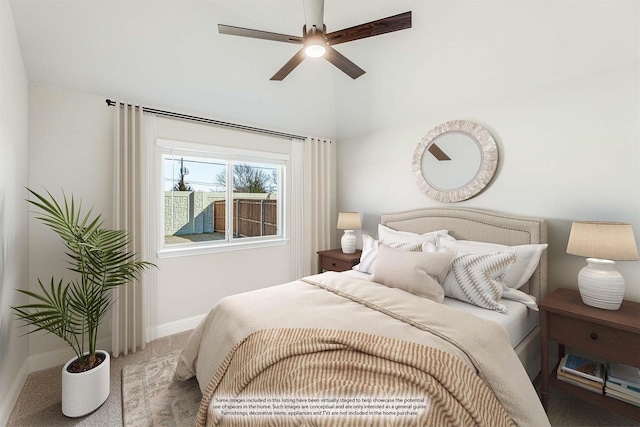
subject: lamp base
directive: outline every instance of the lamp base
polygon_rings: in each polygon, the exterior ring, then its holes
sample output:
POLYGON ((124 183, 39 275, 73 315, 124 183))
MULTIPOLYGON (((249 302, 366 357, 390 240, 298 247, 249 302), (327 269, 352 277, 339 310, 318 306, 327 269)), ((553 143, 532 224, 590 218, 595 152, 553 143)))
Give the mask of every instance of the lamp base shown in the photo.
POLYGON ((615 268, 615 262, 610 260, 591 258, 587 258, 587 266, 580 271, 578 277, 578 287, 583 303, 590 306, 608 310, 618 310, 624 297, 625 288, 624 279, 620 273, 615 268))
POLYGON ((341 244, 342 252, 346 254, 352 254, 356 252, 356 237, 353 230, 344 230, 344 233, 341 239, 341 244))

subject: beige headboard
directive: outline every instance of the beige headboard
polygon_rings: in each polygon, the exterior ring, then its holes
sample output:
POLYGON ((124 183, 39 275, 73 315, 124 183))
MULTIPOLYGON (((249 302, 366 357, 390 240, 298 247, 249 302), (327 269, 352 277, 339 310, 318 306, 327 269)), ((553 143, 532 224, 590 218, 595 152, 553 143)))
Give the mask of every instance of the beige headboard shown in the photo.
MULTIPOLYGON (((500 212, 468 208, 425 208, 415 210, 393 213, 381 214, 380 223, 396 230, 423 233, 444 229, 448 230, 450 235, 459 240, 470 240, 509 245, 513 245, 547 243, 547 229, 546 220, 541 218, 518 216, 500 212)), ((528 283, 521 290, 536 297, 539 302, 543 300, 547 292, 547 251, 544 251, 537 268, 528 283)))

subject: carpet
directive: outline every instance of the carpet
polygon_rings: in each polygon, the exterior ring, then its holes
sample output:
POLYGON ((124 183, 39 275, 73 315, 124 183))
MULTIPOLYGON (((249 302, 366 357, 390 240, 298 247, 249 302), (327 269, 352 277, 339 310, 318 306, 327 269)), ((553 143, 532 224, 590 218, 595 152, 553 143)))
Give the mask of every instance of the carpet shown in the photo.
POLYGON ((198 384, 195 378, 185 382, 173 380, 173 374, 180 351, 175 351, 166 355, 154 357, 144 362, 124 366, 122 372, 122 402, 123 424, 127 427, 148 427, 157 426, 170 427, 193 426, 199 403, 202 397, 198 384))

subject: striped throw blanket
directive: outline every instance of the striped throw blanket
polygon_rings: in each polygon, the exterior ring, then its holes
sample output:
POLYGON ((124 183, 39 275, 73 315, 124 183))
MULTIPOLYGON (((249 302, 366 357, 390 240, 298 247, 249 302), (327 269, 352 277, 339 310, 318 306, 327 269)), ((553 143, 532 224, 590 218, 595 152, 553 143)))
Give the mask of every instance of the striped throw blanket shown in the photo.
POLYGON ((508 426, 515 425, 492 391, 469 366, 453 355, 438 349, 406 341, 354 331, 307 328, 275 328, 254 332, 238 344, 226 357, 207 386, 197 415, 197 425, 204 426, 508 426))

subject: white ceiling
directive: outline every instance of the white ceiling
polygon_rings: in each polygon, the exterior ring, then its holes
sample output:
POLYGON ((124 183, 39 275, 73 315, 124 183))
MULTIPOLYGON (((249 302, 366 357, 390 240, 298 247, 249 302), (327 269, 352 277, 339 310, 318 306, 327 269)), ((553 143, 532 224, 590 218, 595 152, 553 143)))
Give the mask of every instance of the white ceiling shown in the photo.
POLYGON ((638 61, 640 54, 640 1, 571 1, 513 0, 491 1, 325 0, 325 22, 329 32, 411 10, 414 24, 411 29, 339 45, 335 48, 368 72, 354 81, 324 60, 306 60, 281 83, 268 80, 298 49, 296 45, 217 34, 217 23, 301 36, 304 19, 302 0, 107 0, 10 0, 29 82, 142 103, 151 106, 296 133, 344 137, 365 132, 385 123, 395 123, 429 111, 441 111, 478 98, 523 91, 638 61))

